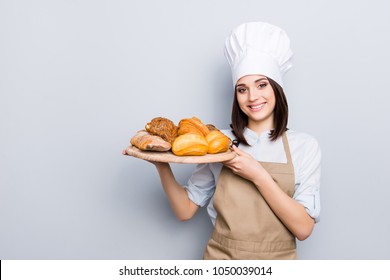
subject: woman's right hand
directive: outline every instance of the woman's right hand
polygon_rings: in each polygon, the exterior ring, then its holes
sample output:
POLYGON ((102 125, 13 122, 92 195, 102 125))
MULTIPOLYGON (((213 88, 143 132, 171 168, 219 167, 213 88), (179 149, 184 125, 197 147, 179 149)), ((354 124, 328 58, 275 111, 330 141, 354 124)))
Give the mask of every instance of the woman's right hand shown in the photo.
MULTIPOLYGON (((169 163, 163 162, 151 161, 147 161, 151 163, 156 166, 158 172, 160 177, 163 189, 167 196, 173 210, 176 216, 179 220, 184 221, 190 219, 195 213, 199 207, 191 201, 188 197, 187 191, 177 182, 173 174, 169 163)), ((126 150, 123 150, 121 154, 126 155, 126 150)))
MULTIPOLYGON (((158 168, 163 167, 167 165, 169 165, 169 163, 162 162, 152 161, 146 160, 156 166, 158 168)), ((122 155, 126 155, 127 154, 126 149, 123 149, 122 151, 122 155)))
POLYGON ((179 220, 184 221, 190 219, 195 213, 199 207, 190 200, 187 193, 186 189, 177 182, 171 168, 170 164, 165 162, 161 162, 149 161, 155 165, 159 174, 161 181, 163 189, 167 196, 173 210, 176 216, 179 220))
POLYGON ((157 169, 169 167, 169 163, 164 162, 152 161, 147 160, 147 161, 156 166, 157 169))

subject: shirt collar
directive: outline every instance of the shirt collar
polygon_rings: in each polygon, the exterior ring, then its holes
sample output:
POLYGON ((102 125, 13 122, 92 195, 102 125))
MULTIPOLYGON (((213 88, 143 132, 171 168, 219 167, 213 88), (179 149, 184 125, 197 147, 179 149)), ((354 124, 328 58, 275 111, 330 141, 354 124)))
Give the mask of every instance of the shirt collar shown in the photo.
POLYGON ((254 131, 246 127, 245 127, 244 131, 244 135, 249 145, 255 145, 258 141, 259 140, 263 140, 261 139, 267 138, 267 140, 271 131, 270 130, 262 132, 259 136, 255 131, 254 131))

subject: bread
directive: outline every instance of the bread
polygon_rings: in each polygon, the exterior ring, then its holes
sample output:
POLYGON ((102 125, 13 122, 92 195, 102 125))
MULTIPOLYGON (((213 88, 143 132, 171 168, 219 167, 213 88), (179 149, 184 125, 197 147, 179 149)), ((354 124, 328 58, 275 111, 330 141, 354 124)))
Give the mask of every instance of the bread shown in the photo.
POLYGON ((229 138, 220 131, 216 129, 212 131, 206 136, 206 140, 208 144, 208 149, 207 153, 212 154, 220 153, 228 151, 231 141, 229 138))
POLYGON ((201 156, 207 154, 208 148, 208 144, 204 136, 198 134, 192 133, 187 133, 177 137, 172 144, 172 151, 175 155, 180 156, 201 156))
POLYGON ((210 132, 207 126, 201 122, 198 118, 194 117, 191 118, 183 119, 179 122, 178 127, 178 135, 183 135, 188 133, 197 134, 204 136, 205 136, 210 132))
POLYGON ((132 137, 130 141, 132 145, 140 149, 140 150, 153 151, 167 151, 171 149, 171 144, 160 137, 158 136, 152 135, 146 131, 144 130, 140 130, 132 137))
POLYGON ((226 136, 212 124, 205 125, 198 118, 194 117, 181 120, 177 126, 169 119, 161 117, 156 117, 144 126, 146 130, 142 130, 138 131, 135 136, 131 138, 131 144, 141 150, 148 151, 160 151, 162 152, 171 150, 174 155, 181 156, 201 156, 207 154, 215 154, 225 152, 229 149, 231 140, 226 136))
POLYGON ((150 134, 159 136, 164 140, 170 143, 172 143, 177 136, 178 128, 172 121, 166 118, 160 117, 156 117, 146 124, 145 128, 147 132, 151 133, 150 134))
POLYGON ((212 124, 206 124, 206 126, 209 130, 210 132, 214 130, 220 130, 212 124))

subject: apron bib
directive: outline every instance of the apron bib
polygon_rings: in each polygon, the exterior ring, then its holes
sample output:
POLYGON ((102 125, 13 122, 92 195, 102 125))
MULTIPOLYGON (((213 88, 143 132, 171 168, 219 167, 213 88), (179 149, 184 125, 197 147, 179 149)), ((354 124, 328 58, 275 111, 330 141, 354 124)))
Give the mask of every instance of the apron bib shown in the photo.
MULTIPOLYGON (((228 167, 223 167, 217 184, 214 196, 214 204, 217 214, 215 227, 211 237, 207 245, 203 258, 206 259, 296 259, 296 242, 295 238, 292 234, 283 224, 273 212, 256 187, 253 183, 235 174, 228 167)), ((283 143, 287 159, 287 163, 282 163, 260 162, 263 167, 269 172, 274 180, 283 191, 291 197, 293 196, 295 186, 294 171, 289 146, 285 132, 282 136, 283 143)))

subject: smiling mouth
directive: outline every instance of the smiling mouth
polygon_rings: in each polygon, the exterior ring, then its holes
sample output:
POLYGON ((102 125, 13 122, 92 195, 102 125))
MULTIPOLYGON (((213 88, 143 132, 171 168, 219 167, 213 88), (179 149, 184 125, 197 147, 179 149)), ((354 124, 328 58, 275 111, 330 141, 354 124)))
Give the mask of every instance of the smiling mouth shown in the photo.
POLYGON ((249 105, 248 107, 252 110, 253 110, 257 111, 262 109, 266 104, 266 102, 263 103, 254 105, 249 105))

